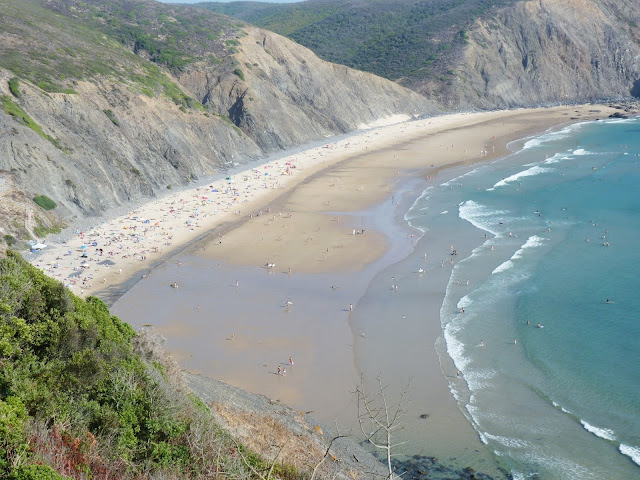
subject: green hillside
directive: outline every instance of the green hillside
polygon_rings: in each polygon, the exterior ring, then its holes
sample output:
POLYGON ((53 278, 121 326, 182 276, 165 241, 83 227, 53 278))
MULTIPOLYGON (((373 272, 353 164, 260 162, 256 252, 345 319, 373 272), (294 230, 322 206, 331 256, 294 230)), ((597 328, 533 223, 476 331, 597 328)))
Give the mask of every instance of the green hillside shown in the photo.
POLYGON ((176 73, 196 64, 214 67, 221 71, 234 69, 232 40, 240 33, 241 23, 219 15, 187 7, 174 7, 151 1, 117 0, 52 0, 46 3, 34 0, 22 0, 18 2, 0 2, 0 33, 3 43, 0 53, 0 66, 9 70, 20 79, 28 80, 47 92, 59 92, 74 93, 74 82, 104 76, 123 83, 149 96, 164 96, 179 104, 192 108, 197 106, 196 102, 185 95, 176 84, 169 79, 165 72, 176 73))
MULTIPOLYGON (((110 314, 106 304, 94 297, 83 300, 73 295, 59 282, 47 277, 13 252, 0 260, 0 478, 12 480, 111 478, 125 479, 156 478, 258 478, 271 467, 235 441, 216 425, 208 408, 196 397, 189 395, 173 380, 171 363, 154 354, 153 344, 136 334, 131 327, 110 314)), ((273 473, 278 474, 283 467, 276 466, 273 473)))
POLYGON ((466 42, 466 30, 473 21, 493 8, 511 3, 515 0, 309 0, 305 2, 290 4, 266 4, 257 2, 201 3, 196 5, 233 16, 266 29, 282 34, 309 48, 324 59, 376 74, 392 80, 407 78, 417 80, 443 71, 452 57, 452 50, 466 42))

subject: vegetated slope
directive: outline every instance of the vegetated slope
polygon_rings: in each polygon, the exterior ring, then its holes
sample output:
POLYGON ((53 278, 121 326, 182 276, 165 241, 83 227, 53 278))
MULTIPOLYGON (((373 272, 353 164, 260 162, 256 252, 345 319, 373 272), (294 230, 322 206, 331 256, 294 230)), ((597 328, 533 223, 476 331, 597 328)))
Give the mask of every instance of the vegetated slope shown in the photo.
POLYGON ((286 35, 311 48, 320 56, 392 79, 436 101, 445 109, 500 108, 623 98, 639 94, 640 64, 640 4, 632 0, 521 0, 517 1, 469 0, 442 1, 438 0, 397 1, 385 0, 310 0, 305 2, 267 7, 249 2, 222 4, 204 3, 199 5, 228 13, 286 35))
POLYGON ((167 5, 148 0, 3 0, 0 9, 0 234, 26 238, 74 218, 100 215, 112 208, 159 195, 168 189, 215 173, 232 162, 251 161, 277 150, 357 129, 360 125, 397 115, 411 116, 436 109, 422 97, 389 81, 317 60, 311 52, 278 35, 243 26, 241 22, 193 7, 167 5), (54 200, 56 208, 47 213, 30 200, 38 194, 54 200))
POLYGON ((0 261, 0 478, 11 480, 51 480, 99 478, 136 479, 238 479, 279 478, 285 480, 303 480, 311 477, 312 470, 318 465, 315 478, 352 479, 371 478, 371 471, 383 467, 345 439, 331 449, 330 440, 297 412, 258 396, 243 392, 235 393, 246 403, 257 406, 244 414, 253 437, 250 449, 235 439, 220 423, 237 425, 236 419, 218 413, 232 407, 224 394, 232 387, 204 380, 207 406, 187 388, 178 365, 161 351, 161 338, 143 332, 136 334, 130 326, 109 313, 107 306, 94 296, 84 300, 73 295, 59 282, 47 277, 10 250, 0 261), (354 450, 370 470, 364 473, 350 457, 354 450), (319 465, 329 450, 337 461, 319 465))
POLYGON ((479 16, 496 7, 512 3, 516 0, 309 0, 304 2, 289 4, 266 4, 258 2, 235 2, 227 3, 207 2, 196 5, 238 18, 289 37, 297 42, 310 48, 323 59, 342 64, 394 80, 398 80, 406 77, 416 80, 431 76, 439 59, 450 56, 450 52, 463 44, 465 31, 479 16))

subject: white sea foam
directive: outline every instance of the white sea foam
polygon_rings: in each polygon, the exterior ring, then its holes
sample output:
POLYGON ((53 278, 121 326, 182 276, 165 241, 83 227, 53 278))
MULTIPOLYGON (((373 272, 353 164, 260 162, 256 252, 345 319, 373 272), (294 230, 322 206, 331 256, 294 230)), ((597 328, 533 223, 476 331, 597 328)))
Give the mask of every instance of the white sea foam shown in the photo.
POLYGON ((505 186, 512 182, 517 181, 525 177, 534 176, 538 175, 552 171, 551 169, 545 168, 537 165, 528 169, 515 174, 503 179, 499 181, 492 187, 486 190, 489 191, 493 191, 498 187, 505 186))
POLYGON ((525 480, 525 475, 521 472, 517 471, 513 471, 511 472, 513 480, 525 480))
POLYGON ((507 437, 485 433, 485 437, 499 444, 509 448, 529 448, 529 443, 521 439, 507 437))
POLYGON ((611 124, 628 123, 633 122, 637 120, 637 118, 629 118, 625 119, 613 119, 607 120, 606 124, 607 123, 611 124))
POLYGON ((467 295, 465 295, 458 301, 457 308, 459 310, 464 307, 465 308, 467 308, 472 302, 471 298, 467 295))
POLYGON ((495 370, 488 369, 480 370, 469 372, 467 368, 467 372, 465 374, 465 379, 470 391, 475 392, 494 388, 494 383, 490 381, 498 375, 495 370))
POLYGON ((421 211, 427 209, 428 205, 420 208, 417 206, 429 200, 430 196, 430 192, 433 190, 433 186, 428 186, 422 193, 413 203, 411 207, 407 211, 404 216, 405 221, 409 221, 410 218, 417 218, 417 215, 414 215, 414 211, 417 210, 421 211))
POLYGON ((532 138, 526 141, 521 149, 524 150, 534 148, 543 144, 550 141, 557 140, 568 137, 570 133, 573 129, 573 125, 560 130, 553 132, 549 132, 540 136, 532 138))
POLYGON ((563 413, 571 414, 571 412, 563 407, 561 405, 554 401, 552 401, 552 403, 555 408, 559 408, 563 413))
POLYGON ((577 149, 572 152, 572 154, 576 156, 595 155, 595 153, 588 151, 584 149, 577 149))
POLYGON ((439 185, 442 187, 445 187, 453 185, 459 184, 461 179, 473 175, 477 173, 486 167, 482 166, 474 169, 450 180, 439 185))
POLYGON ((640 466, 640 447, 635 447, 624 444, 620 444, 619 450, 623 454, 631 458, 633 462, 640 466))
POLYGON ((507 260, 497 267, 492 271, 492 274, 495 274, 503 272, 513 267, 515 265, 514 264, 511 260, 507 260))
POLYGON ((593 426, 581 419, 581 423, 586 430, 601 438, 612 441, 616 441, 616 438, 613 431, 609 429, 605 428, 601 428, 593 426))
POLYGON ((519 250, 514 253, 512 259, 516 259, 521 258, 523 254, 526 249, 535 247, 540 246, 544 244, 544 238, 540 237, 536 235, 532 235, 534 236, 529 237, 525 243, 519 250))
POLYGON ((526 141, 522 148, 522 150, 524 150, 536 147, 544 143, 545 141, 544 135, 540 137, 537 137, 530 140, 526 141))
POLYGON ((567 159, 571 158, 564 154, 558 153, 556 153, 553 157, 547 158, 543 163, 548 165, 549 164, 553 164, 558 163, 564 160, 569 160, 567 159))
POLYGON ((460 330, 450 323, 444 329, 444 336, 448 353, 458 370, 464 371, 469 362, 468 358, 464 356, 464 344, 456 338, 455 334, 460 330))
POLYGON ((493 270, 492 274, 500 273, 510 269, 515 265, 513 260, 521 259, 526 249, 532 248, 543 245, 545 239, 536 235, 533 235, 523 244, 521 248, 514 253, 510 259, 504 262, 493 270))
POLYGON ((475 227, 488 232, 494 235, 498 235, 500 233, 495 229, 495 225, 499 223, 495 217, 499 215, 504 215, 508 213, 507 211, 499 210, 493 210, 472 200, 468 200, 459 205, 459 217, 475 226, 475 227))
POLYGON ((442 215, 444 215, 448 213, 448 210, 444 210, 446 211, 442 211, 441 214, 442 215))

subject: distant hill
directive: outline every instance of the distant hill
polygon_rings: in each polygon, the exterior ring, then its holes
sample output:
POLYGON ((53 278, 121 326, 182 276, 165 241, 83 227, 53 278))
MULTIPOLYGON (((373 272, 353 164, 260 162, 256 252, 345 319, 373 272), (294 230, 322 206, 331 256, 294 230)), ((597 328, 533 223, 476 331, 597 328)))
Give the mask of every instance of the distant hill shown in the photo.
POLYGON ((322 58, 373 73, 395 81, 437 101, 446 108, 493 108, 587 101, 638 95, 640 74, 640 4, 634 0, 309 0, 293 4, 267 4, 254 2, 202 3, 198 6, 224 13, 282 34, 310 48, 322 58))
POLYGON ((255 2, 234 2, 228 3, 206 2, 196 5, 235 17, 285 36, 311 49, 323 59, 373 73, 392 80, 407 78, 414 80, 427 78, 434 74, 436 63, 448 63, 452 51, 460 48, 466 42, 466 32, 476 19, 497 7, 512 4, 515 0, 310 0, 291 4, 279 4, 255 2))

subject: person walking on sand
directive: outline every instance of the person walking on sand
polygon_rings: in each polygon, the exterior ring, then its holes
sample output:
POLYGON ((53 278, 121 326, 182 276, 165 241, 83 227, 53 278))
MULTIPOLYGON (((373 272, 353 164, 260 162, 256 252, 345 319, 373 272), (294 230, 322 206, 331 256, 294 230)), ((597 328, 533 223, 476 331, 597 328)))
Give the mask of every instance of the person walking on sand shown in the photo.
POLYGON ((353 306, 351 303, 349 306, 349 311, 352 312, 353 310, 353 306))
POLYGON ((277 369, 277 374, 280 375, 281 375, 282 370, 280 366, 278 366, 277 369))
POLYGON ((292 357, 290 355, 289 360, 290 367, 291 366, 295 365, 294 364, 292 357))

